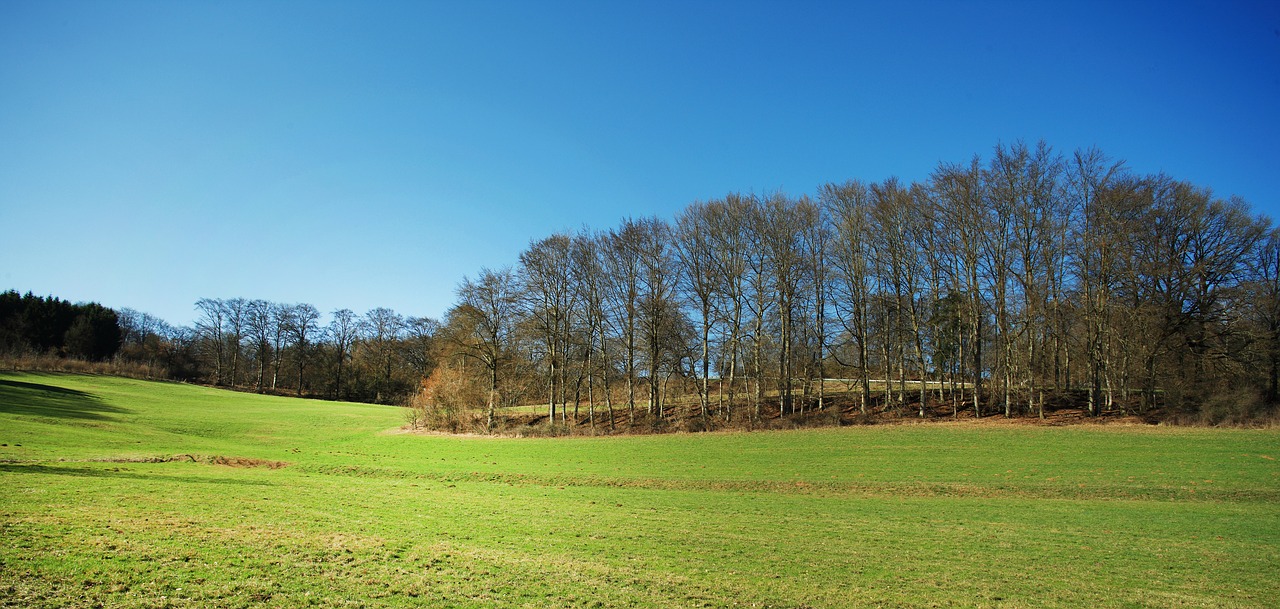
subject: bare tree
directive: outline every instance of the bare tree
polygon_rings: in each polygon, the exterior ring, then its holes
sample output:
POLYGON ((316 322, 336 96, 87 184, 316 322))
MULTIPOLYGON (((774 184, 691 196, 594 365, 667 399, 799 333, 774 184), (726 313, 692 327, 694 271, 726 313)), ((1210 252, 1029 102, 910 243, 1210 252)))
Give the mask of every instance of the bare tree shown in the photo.
POLYGON ((409 317, 404 324, 404 339, 401 345, 402 356, 411 367, 417 376, 422 379, 426 378, 436 363, 436 336, 440 331, 440 323, 434 319, 427 317, 409 317))
POLYGON ((750 198, 731 193, 722 200, 713 201, 707 205, 707 236, 713 270, 714 288, 712 292, 718 318, 723 320, 725 330, 720 338, 720 397, 722 414, 726 421, 730 420, 736 396, 736 383, 742 363, 743 329, 746 304, 748 251, 751 239, 751 226, 754 204, 750 198), (728 389, 728 402, 724 402, 726 385, 728 389))
POLYGON ((825 409, 826 389, 827 328, 828 264, 827 259, 829 245, 832 239, 831 223, 822 204, 805 199, 801 204, 802 242, 802 249, 808 257, 805 261, 810 281, 812 328, 814 353, 813 358, 816 365, 817 385, 817 406, 819 410, 825 409))
POLYGON ((239 367, 243 341, 247 331, 248 319, 248 302, 243 298, 231 298, 223 301, 226 323, 226 329, 227 349, 230 353, 230 383, 233 387, 239 384, 239 367))
POLYGON ((683 271, 680 275, 683 300, 695 308, 699 324, 700 364, 698 388, 701 417, 707 419, 709 407, 709 384, 711 360, 711 335, 717 319, 714 303, 714 294, 717 287, 716 257, 712 248, 711 231, 713 208, 701 203, 691 204, 678 218, 676 225, 676 251, 680 267, 683 271))
POLYGON ((150 368, 155 368, 160 360, 162 349, 160 344, 164 338, 164 334, 167 324, 156 316, 129 308, 117 309, 118 324, 121 331, 121 355, 143 362, 150 368))
POLYGON ((304 390, 305 380, 304 372, 319 329, 319 323, 320 314, 314 306, 306 303, 291 305, 288 317, 289 322, 288 331, 293 350, 294 358, 298 373, 297 395, 301 396, 304 390))
MULTIPOLYGON (((990 159, 938 165, 925 185, 898 182, 826 184, 816 202, 779 193, 761 197, 736 195, 688 206, 671 225, 656 218, 628 220, 606 234, 557 235, 532 243, 519 262, 527 337, 514 344, 527 371, 540 366, 543 374, 512 374, 526 384, 545 378, 549 417, 567 421, 570 398, 575 420, 585 391, 593 427, 600 382, 612 424, 615 380, 624 377, 631 423, 642 391, 655 418, 668 419, 672 395, 697 396, 696 414, 709 424, 717 404, 728 421, 739 392, 751 393, 752 417, 761 417, 766 386, 777 391, 782 416, 826 405, 828 367, 843 369, 849 388, 859 387, 862 412, 872 409, 873 383, 883 384, 883 405, 896 410, 914 401, 919 416, 949 396, 954 417, 968 403, 978 418, 991 408, 1044 417, 1048 392, 1087 388, 1089 409, 1094 415, 1129 402, 1130 387, 1140 386, 1143 403, 1190 403, 1265 368, 1280 379, 1280 356, 1266 354, 1262 343, 1280 343, 1268 321, 1268 265, 1263 237, 1270 224, 1250 217, 1242 201, 1216 199, 1210 192, 1163 176, 1135 177, 1094 150, 1078 152, 1067 163, 1042 142, 1033 147, 1020 142, 996 146, 990 159)), ((1267 381, 1272 400, 1280 381, 1267 381)))
POLYGON ((1117 203, 1132 191, 1124 180, 1123 162, 1110 162, 1098 149, 1076 151, 1068 168, 1068 195, 1072 208, 1080 215, 1071 238, 1077 246, 1075 255, 1076 275, 1082 289, 1085 348, 1087 365, 1089 410, 1093 415, 1099 412, 1102 396, 1106 346, 1110 333, 1108 327, 1112 291, 1117 274, 1117 239, 1126 233, 1116 218, 1117 203))
POLYGON ((1183 398, 1195 404, 1223 389, 1219 381, 1236 375, 1224 367, 1234 366, 1232 312, 1227 308, 1229 293, 1239 285, 1244 275, 1247 260, 1265 233, 1265 225, 1248 214, 1243 203, 1237 200, 1225 201, 1214 198, 1210 191, 1187 183, 1170 181, 1150 209, 1154 213, 1147 250, 1155 255, 1143 256, 1152 294, 1148 300, 1155 303, 1156 332, 1148 337, 1147 394, 1154 394, 1158 374, 1170 379, 1179 379, 1186 392, 1183 398))
MULTIPOLYGON (((547 369, 548 413, 550 420, 555 420, 557 404, 565 404, 568 342, 571 318, 577 303, 578 292, 573 285, 572 239, 563 233, 533 243, 520 256, 520 277, 529 321, 543 342, 547 369)), ((561 412, 562 420, 567 413, 561 412)))
POLYGON ((293 307, 281 304, 273 303, 271 307, 272 322, 271 326, 272 338, 272 349, 273 367, 271 387, 274 392, 278 387, 283 350, 290 345, 291 330, 294 313, 293 307))
POLYGON ((764 233, 768 230, 767 217, 761 201, 756 197, 751 197, 745 210, 742 233, 745 244, 746 295, 744 299, 750 319, 751 359, 750 364, 755 386, 752 397, 752 417, 757 420, 761 418, 766 369, 765 363, 766 345, 771 339, 765 332, 776 303, 771 257, 767 253, 764 233))
MULTIPOLYGON (((899 372, 899 394, 905 393, 907 359, 902 348, 907 342, 914 348, 919 386, 918 416, 923 417, 927 398, 927 363, 924 346, 922 289, 921 285, 926 273, 924 259, 919 250, 921 228, 919 224, 926 215, 917 208, 928 200, 920 193, 904 187, 893 177, 872 187, 873 213, 876 228, 882 286, 887 286, 892 293, 884 295, 883 302, 888 303, 886 331, 891 333, 884 344, 898 344, 898 353, 892 357, 897 361, 899 372)), ((886 360, 891 356, 886 349, 886 360)))
POLYGON ((355 314, 349 309, 334 310, 326 332, 328 338, 334 346, 335 363, 334 394, 335 399, 343 399, 342 385, 344 366, 346 362, 351 356, 352 348, 358 338, 359 324, 355 314))
POLYGON ((989 185, 984 212, 985 226, 983 233, 983 259, 991 293, 991 305, 996 323, 996 338, 999 349, 996 360, 1000 382, 1001 399, 1005 416, 1012 416, 1013 351, 1014 345, 1011 305, 1011 286, 1013 271, 1013 219, 1026 190, 1023 183, 1028 154, 1025 146, 1020 143, 1011 148, 999 144, 989 166, 987 180, 989 185))
POLYGON ((976 418, 981 416, 984 371, 983 360, 984 318, 983 285, 981 277, 986 237, 985 216, 986 183, 979 159, 975 156, 968 165, 942 164, 932 174, 930 182, 939 220, 947 227, 945 244, 955 265, 953 289, 963 296, 964 307, 955 307, 961 324, 967 328, 968 355, 972 358, 969 374, 972 380, 972 402, 976 418))
POLYGON ((1256 327, 1265 381, 1267 403, 1273 404, 1280 403, 1280 229, 1272 228, 1256 249, 1251 262, 1251 289, 1246 292, 1246 306, 1256 327))
POLYGON ((647 218, 636 221, 634 246, 640 272, 638 278, 638 325, 645 349, 648 387, 648 411, 660 419, 664 418, 661 381, 662 365, 673 349, 668 339, 673 336, 672 329, 679 321, 676 317, 682 313, 675 304, 675 292, 677 281, 671 250, 671 229, 666 223, 656 218, 647 218))
POLYGON ((197 319, 196 328, 205 352, 211 358, 214 365, 214 385, 220 385, 224 383, 223 370, 226 347, 226 309, 224 303, 221 299, 202 298, 197 301, 195 306, 199 310, 201 317, 197 319))
POLYGON ((573 267, 583 323, 583 366, 586 375, 589 407, 589 425, 595 427, 595 379, 598 373, 601 380, 610 429, 614 429, 614 413, 610 382, 611 371, 607 337, 605 331, 605 280, 602 256, 607 244, 605 236, 588 233, 584 231, 573 238, 573 267))
POLYGON ((274 314, 274 305, 266 300, 256 299, 248 302, 246 310, 246 329, 252 345, 254 357, 258 368, 255 383, 255 390, 260 393, 264 390, 268 357, 274 354, 271 341, 276 327, 276 318, 274 314))
POLYGON ((1015 157, 1019 158, 1021 177, 1012 216, 1014 274, 1021 301, 1019 328, 1024 350, 1023 370, 1027 413, 1036 412, 1043 419, 1043 389, 1047 379, 1045 352, 1049 349, 1048 340, 1052 324, 1050 303, 1054 284, 1061 281, 1056 276, 1060 271, 1063 246, 1059 238, 1062 201, 1059 179, 1062 169, 1062 160, 1042 140, 1033 151, 1020 142, 1012 147, 1015 157))
POLYGON ((778 341, 778 385, 781 413, 786 414, 794 411, 793 381, 794 377, 795 315, 802 285, 806 279, 807 266, 803 238, 807 224, 816 222, 816 209, 807 198, 795 200, 776 193, 764 201, 760 236, 764 252, 768 260, 779 332, 778 341))
POLYGON ((453 332, 449 338, 464 355, 481 363, 485 368, 489 381, 487 408, 487 427, 493 428, 499 391, 500 374, 508 360, 518 318, 520 290, 515 274, 508 268, 497 270, 482 269, 476 281, 465 277, 457 289, 458 304, 448 312, 449 328, 462 328, 463 332, 453 332))
POLYGON ((871 258, 870 211, 871 201, 869 188, 861 182, 852 181, 841 184, 824 184, 820 190, 820 199, 833 220, 835 234, 830 258, 832 267, 837 277, 832 283, 836 317, 855 348, 860 388, 860 410, 865 415, 871 400, 869 363, 870 279, 869 262, 871 258))
POLYGON ((378 307, 367 312, 360 324, 361 328, 373 355, 376 374, 375 391, 375 401, 382 402, 388 399, 390 393, 397 346, 405 327, 405 319, 390 308, 378 307))
POLYGON ((635 383, 637 378, 636 371, 641 266, 639 252, 641 245, 641 226, 635 220, 625 220, 620 228, 609 232, 607 238, 608 246, 604 248, 605 284, 606 321, 614 327, 622 342, 624 372, 626 383, 629 422, 634 425, 636 401, 635 383))

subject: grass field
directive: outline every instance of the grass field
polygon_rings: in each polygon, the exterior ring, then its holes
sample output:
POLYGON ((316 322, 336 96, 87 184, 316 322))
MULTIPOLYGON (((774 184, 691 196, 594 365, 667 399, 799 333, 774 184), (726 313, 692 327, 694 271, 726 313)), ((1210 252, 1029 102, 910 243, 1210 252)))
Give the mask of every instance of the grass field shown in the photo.
POLYGON ((0 372, 0 607, 481 607, 1276 607, 1280 598, 1280 431, 1103 426, 1054 428, 946 423, 741 434, 680 434, 607 438, 503 439, 404 434, 400 409, 247 395, 205 388, 92 376, 0 372))

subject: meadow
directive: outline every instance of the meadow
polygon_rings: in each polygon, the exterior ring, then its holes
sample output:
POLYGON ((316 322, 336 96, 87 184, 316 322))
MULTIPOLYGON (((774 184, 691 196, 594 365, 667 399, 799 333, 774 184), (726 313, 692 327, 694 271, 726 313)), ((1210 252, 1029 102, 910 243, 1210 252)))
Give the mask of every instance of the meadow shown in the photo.
POLYGON ((103 376, 1 372, 0 391, 0 607, 1276 607, 1280 597, 1280 431, 1106 425, 1055 427, 944 423, 765 432, 522 439, 404 433, 401 408, 301 400, 103 376))

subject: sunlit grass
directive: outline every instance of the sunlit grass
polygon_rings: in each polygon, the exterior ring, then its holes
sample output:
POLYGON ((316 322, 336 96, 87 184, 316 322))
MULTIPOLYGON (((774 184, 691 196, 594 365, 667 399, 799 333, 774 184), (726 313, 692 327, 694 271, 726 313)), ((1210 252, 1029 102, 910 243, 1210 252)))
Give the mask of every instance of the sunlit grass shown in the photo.
POLYGON ((496 439, 398 433, 404 417, 398 408, 285 399, 103 377, 0 373, 0 590, 0 606, 328 606, 478 606, 1077 607, 1271 607, 1280 596, 1280 432, 1122 427, 1033 428, 942 424, 801 431, 554 439, 496 439), (237 463, 287 461, 284 468, 219 466, 211 457, 238 457, 237 463))

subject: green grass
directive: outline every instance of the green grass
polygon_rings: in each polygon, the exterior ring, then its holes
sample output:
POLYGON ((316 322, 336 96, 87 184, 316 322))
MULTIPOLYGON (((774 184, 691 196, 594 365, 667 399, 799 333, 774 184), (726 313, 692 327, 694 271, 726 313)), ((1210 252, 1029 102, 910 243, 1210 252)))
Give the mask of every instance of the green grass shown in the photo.
POLYGON ((936 424, 784 432, 554 439, 493 439, 395 433, 404 420, 397 408, 296 400, 96 376, 0 373, 0 515, 0 606, 43 607, 411 607, 497 606, 520 607, 1275 607, 1280 592, 1280 431, 1101 427, 1061 428, 936 424), (218 465, 214 457, 289 463, 280 469, 218 465))

